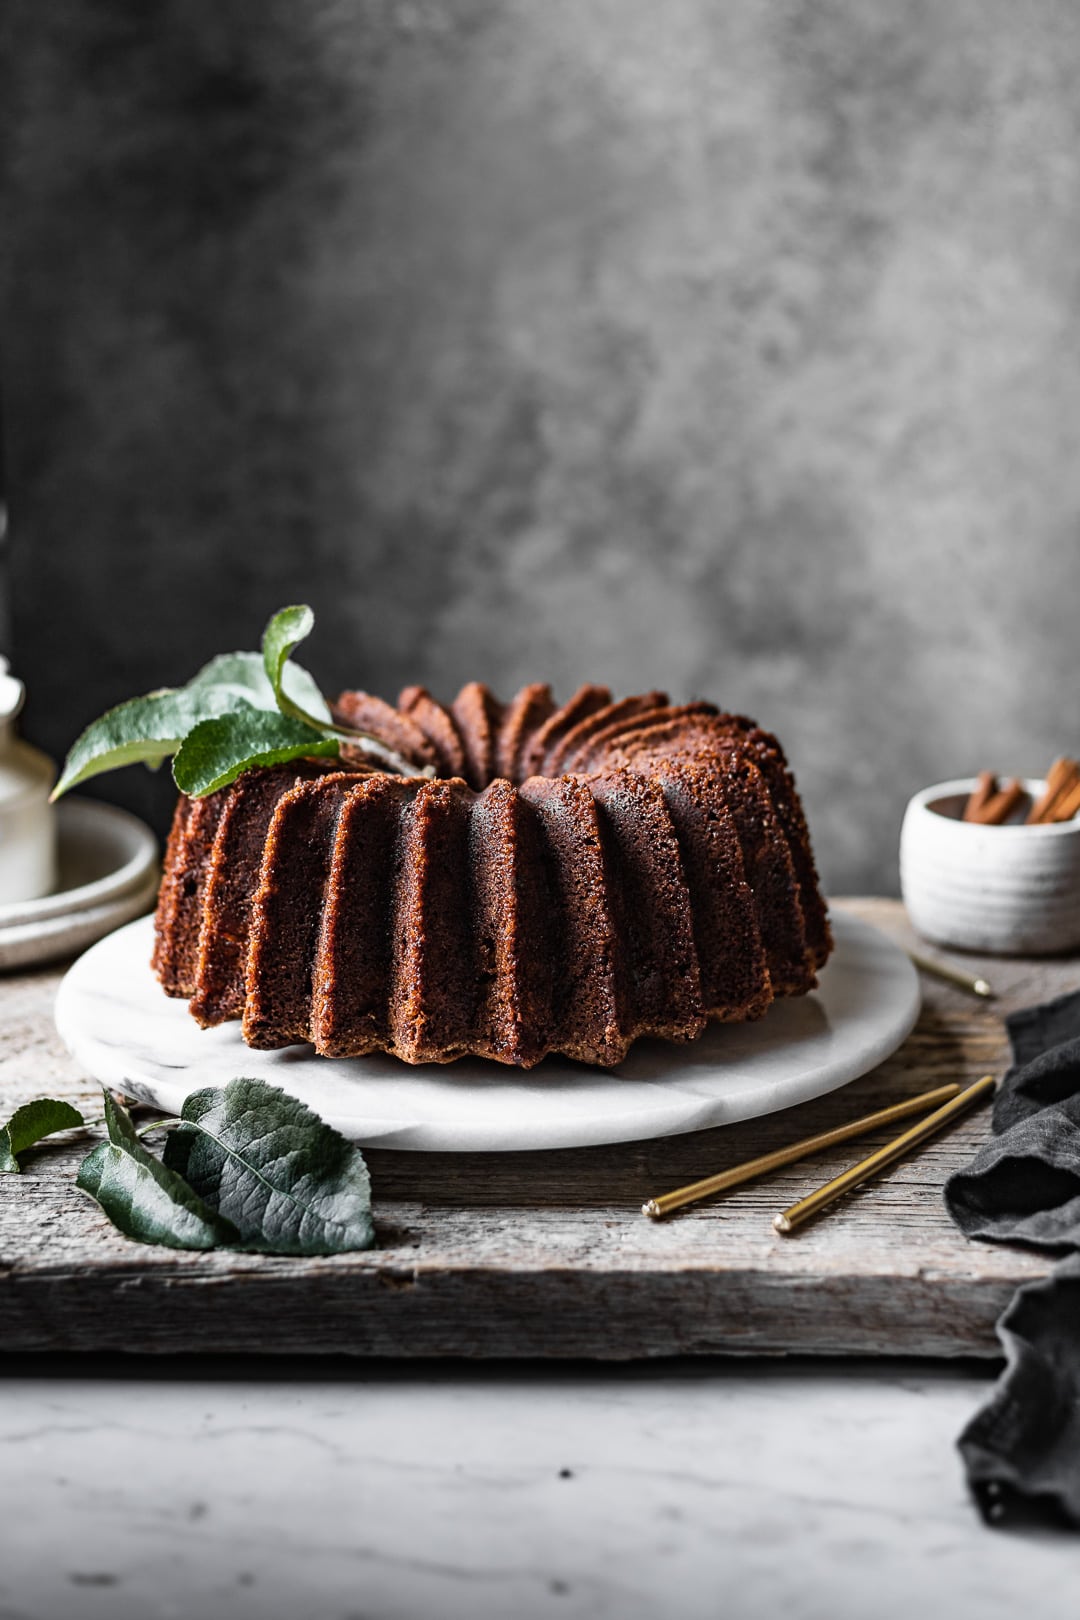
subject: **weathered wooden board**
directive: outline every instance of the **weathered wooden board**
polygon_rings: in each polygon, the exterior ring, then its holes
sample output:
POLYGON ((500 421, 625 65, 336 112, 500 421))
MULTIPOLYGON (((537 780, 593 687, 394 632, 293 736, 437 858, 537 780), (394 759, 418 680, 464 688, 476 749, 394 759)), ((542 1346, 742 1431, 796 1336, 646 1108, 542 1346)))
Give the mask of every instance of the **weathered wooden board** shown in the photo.
MULTIPOLYGON (((118 1236, 72 1181, 83 1147, 50 1147, 30 1157, 24 1175, 0 1177, 0 1345, 3 1349, 342 1353, 393 1356, 534 1356, 626 1358, 708 1352, 992 1355, 999 1352, 992 1325, 1018 1284, 1044 1274, 1049 1262, 1028 1252, 964 1243, 941 1205, 941 1185, 989 1129, 988 1112, 973 1116, 793 1239, 774 1235, 772 1214, 864 1152, 843 1148, 657 1225, 638 1213, 644 1198, 938 1083, 1003 1071, 1008 1055, 1001 1013, 1080 985, 1080 961, 977 961, 1000 992, 992 1004, 924 976, 924 1011, 915 1032, 894 1059, 839 1093, 769 1118, 664 1141, 547 1153, 467 1156, 369 1152, 381 1247, 369 1254, 303 1262, 216 1253, 198 1256, 136 1245, 118 1236)), ((53 1029, 51 1011, 59 969, 0 979, 0 1110, 47 1092, 95 1109, 94 1089, 67 1056, 53 1029)), ((904 942, 912 939, 898 902, 842 901, 904 942)))

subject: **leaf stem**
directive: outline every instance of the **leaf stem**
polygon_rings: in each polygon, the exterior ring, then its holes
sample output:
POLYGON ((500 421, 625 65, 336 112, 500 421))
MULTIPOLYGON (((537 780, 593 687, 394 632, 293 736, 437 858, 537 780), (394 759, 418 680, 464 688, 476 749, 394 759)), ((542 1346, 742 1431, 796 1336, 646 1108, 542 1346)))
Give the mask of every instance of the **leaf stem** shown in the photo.
POLYGON ((362 746, 364 751, 380 761, 389 771, 406 777, 415 776, 433 778, 436 774, 434 766, 419 767, 391 748, 371 733, 333 721, 321 721, 310 715, 282 692, 278 700, 282 712, 325 734, 331 734, 362 746))
POLYGON ((435 767, 430 765, 419 767, 388 747, 372 734, 352 728, 325 723, 323 729, 361 745, 364 752, 376 758, 392 772, 405 777, 418 776, 431 779, 436 776, 435 767))
POLYGON ((167 1119, 155 1120, 136 1128, 135 1133, 139 1138, 157 1129, 177 1126, 183 1122, 180 1118, 165 1118, 167 1119))

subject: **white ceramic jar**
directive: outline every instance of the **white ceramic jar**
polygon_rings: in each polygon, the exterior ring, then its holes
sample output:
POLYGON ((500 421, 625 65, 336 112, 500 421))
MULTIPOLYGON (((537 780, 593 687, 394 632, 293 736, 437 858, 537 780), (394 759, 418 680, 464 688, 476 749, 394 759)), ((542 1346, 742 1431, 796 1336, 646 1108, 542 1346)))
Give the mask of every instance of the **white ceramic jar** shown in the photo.
MULTIPOLYGON (((927 940, 967 951, 1023 955, 1060 953, 1080 947, 1080 820, 1044 825, 985 826, 960 820, 965 803, 977 782, 974 778, 942 782, 915 795, 908 805, 901 830, 900 857, 901 892, 912 924, 927 940)), ((1035 798, 1040 797, 1046 784, 1030 779, 1023 786, 1035 798)))
POLYGON ((52 760, 16 736, 15 721, 24 703, 24 685, 9 674, 7 661, 0 656, 0 905, 39 898, 52 892, 57 881, 55 815, 47 800, 56 775, 52 760))

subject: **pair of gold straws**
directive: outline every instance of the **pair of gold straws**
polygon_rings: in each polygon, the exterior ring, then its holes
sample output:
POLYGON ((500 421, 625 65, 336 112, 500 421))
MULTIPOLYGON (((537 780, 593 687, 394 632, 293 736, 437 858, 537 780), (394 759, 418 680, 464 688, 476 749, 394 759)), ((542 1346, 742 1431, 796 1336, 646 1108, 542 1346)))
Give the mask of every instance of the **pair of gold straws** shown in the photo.
POLYGON ((930 1108, 934 1111, 880 1149, 777 1215, 772 1223, 777 1231, 786 1236, 842 1197, 848 1191, 866 1181, 943 1128, 973 1104, 986 1100, 995 1090, 994 1076, 987 1075, 965 1089, 954 1083, 939 1087, 704 1179, 645 1202, 641 1212, 654 1220, 715 1193, 726 1191, 805 1158, 930 1108))

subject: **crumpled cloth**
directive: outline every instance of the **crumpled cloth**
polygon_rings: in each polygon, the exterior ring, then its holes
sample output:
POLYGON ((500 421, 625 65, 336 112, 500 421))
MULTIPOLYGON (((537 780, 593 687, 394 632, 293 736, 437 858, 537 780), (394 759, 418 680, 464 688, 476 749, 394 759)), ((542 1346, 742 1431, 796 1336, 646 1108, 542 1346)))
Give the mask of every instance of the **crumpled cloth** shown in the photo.
POLYGON ((986 1521, 998 1525, 1019 1520, 1080 1526, 1080 995, 1080 991, 1007 1018, 1014 1061, 995 1098, 992 1136, 967 1167, 948 1180, 944 1193, 950 1214, 966 1237, 1028 1245, 1063 1257, 1047 1278, 1020 1288, 996 1327, 1007 1354, 1007 1366, 988 1404, 979 1411, 958 1440, 971 1488, 986 1521))

